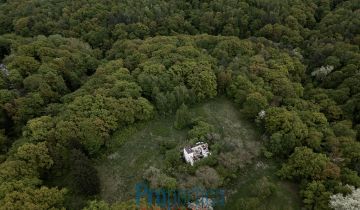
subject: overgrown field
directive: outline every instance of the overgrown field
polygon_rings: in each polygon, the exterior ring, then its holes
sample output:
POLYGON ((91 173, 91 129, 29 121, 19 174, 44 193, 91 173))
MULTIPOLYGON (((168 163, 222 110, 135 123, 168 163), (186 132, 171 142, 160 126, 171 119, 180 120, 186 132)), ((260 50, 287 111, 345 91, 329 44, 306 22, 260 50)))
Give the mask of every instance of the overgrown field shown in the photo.
POLYGON ((246 207, 246 209, 281 210, 294 210, 301 209, 301 200, 298 194, 297 188, 295 184, 281 180, 276 175, 276 171, 279 169, 278 164, 272 161, 258 159, 246 168, 246 169, 234 182, 232 187, 227 192, 232 195, 226 201, 225 207, 220 207, 216 209, 230 210, 243 209, 246 207), (257 191, 268 191, 270 187, 273 191, 272 195, 264 199, 257 195, 260 193, 257 191), (268 181, 274 185, 269 186, 266 182, 268 181), (261 201, 261 205, 257 205, 257 203, 261 201))
MULTIPOLYGON (((175 116, 169 116, 164 118, 158 118, 150 122, 142 124, 138 124, 128 129, 119 131, 115 134, 110 142, 109 149, 102 158, 97 161, 96 167, 98 171, 101 182, 101 197, 109 202, 116 202, 135 198, 135 183, 142 181, 145 170, 151 166, 158 168, 164 167, 164 155, 160 146, 162 141, 176 141, 176 147, 180 153, 182 148, 189 143, 186 137, 188 129, 178 130, 173 127, 175 116)), ((267 177, 276 184, 276 194, 271 198, 276 198, 277 203, 269 201, 269 207, 276 205, 282 209, 289 209, 292 205, 297 206, 298 201, 296 192, 291 189, 291 186, 276 179, 274 174, 277 168, 276 164, 272 162, 263 163, 260 158, 261 142, 261 137, 260 133, 254 125, 243 118, 235 105, 230 101, 224 98, 218 98, 211 101, 189 108, 194 118, 199 118, 215 126, 215 130, 219 131, 221 135, 221 140, 232 144, 237 149, 232 154, 241 168, 237 176, 230 182, 221 187, 225 189, 226 193, 226 199, 231 205, 224 206, 227 210, 232 206, 236 208, 237 204, 242 197, 247 198, 247 192, 257 180, 267 177)))

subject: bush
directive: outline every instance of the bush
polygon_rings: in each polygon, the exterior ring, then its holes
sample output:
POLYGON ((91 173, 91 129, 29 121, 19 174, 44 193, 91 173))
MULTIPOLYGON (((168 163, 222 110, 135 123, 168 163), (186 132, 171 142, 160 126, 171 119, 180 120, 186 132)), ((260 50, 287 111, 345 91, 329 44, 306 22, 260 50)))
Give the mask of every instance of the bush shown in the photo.
POLYGON ((175 168, 180 165, 181 165, 182 161, 181 156, 178 150, 176 149, 171 149, 173 150, 169 150, 166 152, 165 159, 167 167, 174 168, 175 168))
POLYGON ((190 124, 191 119, 191 115, 188 108, 185 104, 182 104, 178 110, 176 112, 176 118, 174 123, 174 127, 177 129, 181 129, 184 128, 190 124))
POLYGON ((175 140, 169 139, 165 139, 167 140, 161 140, 159 143, 160 148, 160 152, 161 154, 165 154, 166 152, 167 151, 174 148, 177 144, 175 140))
POLYGON ((171 189, 175 189, 177 184, 176 179, 173 178, 168 176, 159 169, 151 166, 144 172, 143 178, 150 183, 150 187, 154 189, 158 188, 171 189))
POLYGON ((200 139, 205 137, 205 135, 211 133, 214 129, 215 128, 211 125, 203 121, 198 121, 188 133, 188 138, 191 139, 195 138, 200 139))

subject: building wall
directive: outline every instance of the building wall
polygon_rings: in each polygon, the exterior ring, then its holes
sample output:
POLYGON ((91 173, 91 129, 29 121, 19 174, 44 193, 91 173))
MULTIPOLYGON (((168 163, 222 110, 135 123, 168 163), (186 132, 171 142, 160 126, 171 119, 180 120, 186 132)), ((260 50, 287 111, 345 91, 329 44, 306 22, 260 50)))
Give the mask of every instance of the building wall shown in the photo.
POLYGON ((192 156, 193 158, 192 154, 188 154, 184 148, 183 154, 184 152, 184 157, 186 161, 187 162, 191 164, 192 166, 193 164, 193 160, 192 156))

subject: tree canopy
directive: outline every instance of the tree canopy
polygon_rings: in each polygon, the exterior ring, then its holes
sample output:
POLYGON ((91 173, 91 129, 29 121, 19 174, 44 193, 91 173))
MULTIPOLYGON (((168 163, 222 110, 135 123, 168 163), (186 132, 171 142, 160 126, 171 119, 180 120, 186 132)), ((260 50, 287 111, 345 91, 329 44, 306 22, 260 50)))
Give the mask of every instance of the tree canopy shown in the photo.
MULTIPOLYGON (((295 183, 299 186, 305 209, 342 209, 355 206, 350 200, 358 195, 358 189, 352 187, 350 193, 346 185, 360 187, 360 47, 360 5, 358 0, 238 0, 190 1, 178 0, 98 1, 94 0, 0 1, 0 209, 60 209, 64 208, 111 209, 133 207, 132 201, 111 205, 96 199, 100 189, 93 161, 102 156, 109 145, 109 140, 114 133, 153 119, 175 115, 174 127, 180 132, 187 131, 189 141, 207 140, 215 154, 192 169, 180 166, 181 157, 170 142, 163 143, 165 168, 149 167, 143 177, 150 185, 174 189, 179 185, 176 175, 182 173, 204 186, 224 186, 227 180, 239 174, 238 150, 230 151, 232 159, 222 165, 219 160, 225 159, 222 152, 227 149, 219 140, 220 136, 205 119, 192 119, 188 108, 220 96, 231 99, 247 120, 255 123, 263 134, 263 155, 283 164, 277 175, 295 183), (73 206, 69 200, 82 197, 83 203, 73 206)), ((266 178, 257 183, 267 189, 265 196, 257 192, 239 203, 240 208, 257 208, 260 201, 252 198, 258 196, 271 197, 273 188, 266 178)))

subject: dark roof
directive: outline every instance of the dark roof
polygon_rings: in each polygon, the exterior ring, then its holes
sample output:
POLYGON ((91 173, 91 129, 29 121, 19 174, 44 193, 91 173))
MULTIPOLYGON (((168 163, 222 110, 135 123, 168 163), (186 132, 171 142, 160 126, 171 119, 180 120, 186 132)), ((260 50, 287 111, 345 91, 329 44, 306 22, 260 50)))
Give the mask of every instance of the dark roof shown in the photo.
POLYGON ((185 147, 186 152, 189 154, 193 152, 193 150, 189 147, 185 147))

